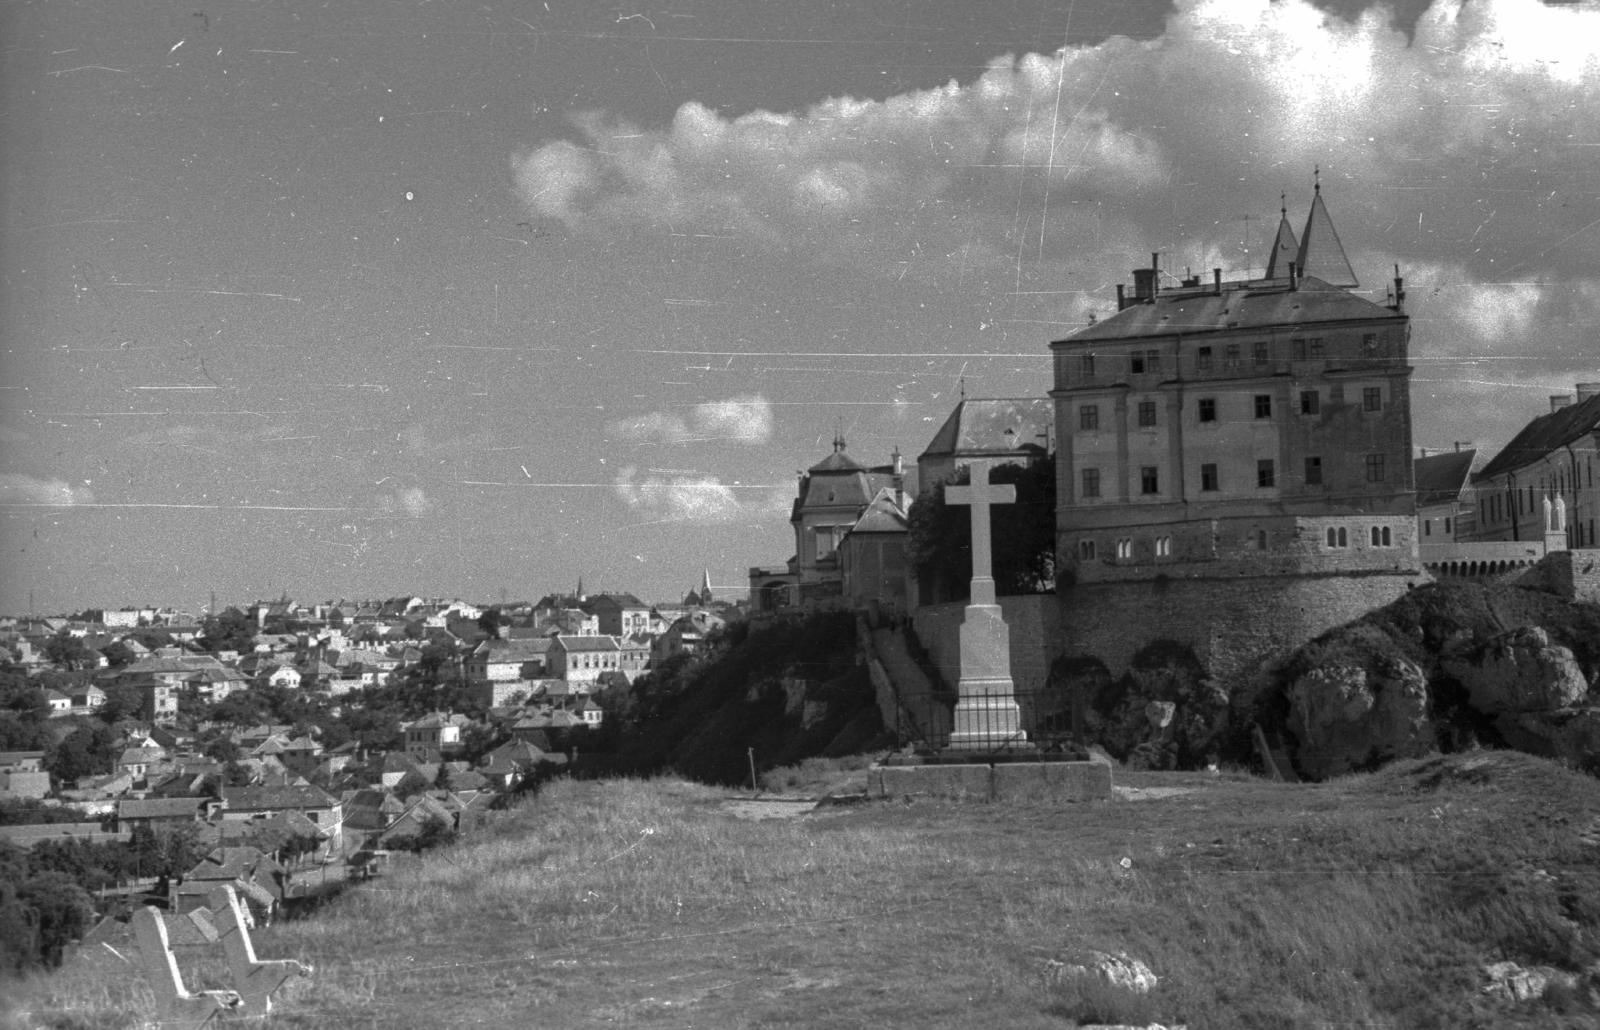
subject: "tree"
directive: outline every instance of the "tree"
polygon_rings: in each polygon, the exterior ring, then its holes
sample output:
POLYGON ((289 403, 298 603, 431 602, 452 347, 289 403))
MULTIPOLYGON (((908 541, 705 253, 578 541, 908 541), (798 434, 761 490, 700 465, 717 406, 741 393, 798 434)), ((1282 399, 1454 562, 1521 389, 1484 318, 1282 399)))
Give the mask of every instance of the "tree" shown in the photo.
POLYGON ((131 664, 135 659, 135 654, 123 641, 118 640, 101 649, 101 653, 105 656, 111 668, 120 668, 131 664))
POLYGON ((409 851, 419 854, 424 851, 453 844, 457 838, 457 831, 443 818, 437 815, 429 815, 421 821, 418 832, 414 834, 398 835, 390 839, 389 847, 395 850, 409 851))
MULTIPOLYGON (((1055 476, 1053 462, 1041 461, 1025 466, 1006 464, 990 469, 990 484, 1012 484, 1016 490, 1016 503, 995 507, 991 513, 991 554, 997 594, 1008 595, 1044 592, 1052 587, 1055 546, 1055 476)), ((969 484, 970 468, 963 465, 951 478, 925 486, 911 510, 908 548, 921 585, 925 603, 967 598, 972 574, 970 505, 945 505, 942 486, 969 484)))
POLYGON ((202 630, 200 642, 207 650, 214 653, 222 651, 235 651, 242 654, 252 651, 255 645, 256 627, 246 614, 233 607, 229 607, 219 614, 206 616, 202 621, 202 630))
POLYGON ((111 773, 114 762, 114 737, 109 728, 102 726, 94 727, 82 726, 61 741, 46 757, 44 765, 60 784, 72 784, 82 777, 111 773))
POLYGON ((18 899, 32 910, 37 934, 37 946, 40 959, 50 966, 59 966, 65 945, 83 936, 92 923, 94 911, 88 892, 68 875, 58 872, 45 872, 28 879, 18 892, 18 899))
POLYGON ((71 671, 92 667, 95 663, 94 653, 80 639, 63 630, 47 640, 43 649, 43 654, 48 661, 61 668, 71 671))

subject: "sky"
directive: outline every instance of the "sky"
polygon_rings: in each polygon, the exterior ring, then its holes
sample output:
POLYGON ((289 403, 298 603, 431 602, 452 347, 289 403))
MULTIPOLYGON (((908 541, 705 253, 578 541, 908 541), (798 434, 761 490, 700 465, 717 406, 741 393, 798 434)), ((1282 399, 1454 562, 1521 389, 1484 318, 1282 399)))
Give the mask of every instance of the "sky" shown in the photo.
POLYGON ((1466 440, 1490 453, 1577 381, 1600 380, 1600 5, 1496 0, 1373 8, 1355 2, 935 0, 690 0, 614 5, 566 0, 343 0, 339 3, 85 1, 5 3, 0 36, 0 612, 169 603, 188 611, 286 594, 302 602, 415 593, 496 603, 584 585, 673 602, 708 573, 718 593, 741 595, 749 565, 780 565, 794 550, 787 518, 798 472, 826 456, 836 431, 864 464, 919 455, 960 396, 1043 396, 1049 387, 1048 343, 1115 309, 1115 285, 1159 251, 1165 268, 1259 273, 1283 203, 1299 231, 1315 177, 1367 297, 1381 303, 1397 262, 1408 285, 1415 443, 1438 449, 1466 440))

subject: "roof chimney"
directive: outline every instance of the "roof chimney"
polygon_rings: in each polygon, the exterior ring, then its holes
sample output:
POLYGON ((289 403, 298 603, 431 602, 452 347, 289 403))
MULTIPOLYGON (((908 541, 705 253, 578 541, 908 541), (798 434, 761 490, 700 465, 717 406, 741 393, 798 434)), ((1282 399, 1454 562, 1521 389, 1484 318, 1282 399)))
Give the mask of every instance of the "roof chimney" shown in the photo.
POLYGON ((1577 399, 1577 403, 1583 403, 1600 393, 1600 382, 1576 383, 1577 399))
POLYGON ((1213 271, 1214 277, 1214 289, 1216 294, 1220 295, 1222 291, 1222 269, 1219 267, 1214 267, 1213 271))
POLYGON ((1551 411, 1554 412, 1566 407, 1572 405, 1573 401, 1572 395, 1550 395, 1550 399, 1551 411))

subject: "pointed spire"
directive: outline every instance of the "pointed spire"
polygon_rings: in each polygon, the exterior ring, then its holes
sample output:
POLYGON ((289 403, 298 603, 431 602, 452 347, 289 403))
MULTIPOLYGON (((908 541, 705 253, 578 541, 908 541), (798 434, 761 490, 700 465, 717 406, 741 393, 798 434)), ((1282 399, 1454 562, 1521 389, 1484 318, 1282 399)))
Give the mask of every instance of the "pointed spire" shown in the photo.
POLYGON ((846 449, 846 441, 843 433, 842 422, 841 418, 837 424, 836 435, 833 442, 834 452, 841 453, 846 449))
POLYGON ((1280 221, 1276 238, 1269 253, 1265 277, 1270 279, 1288 275, 1288 264, 1297 260, 1299 246, 1287 218, 1286 203, 1286 194, 1281 194, 1280 221))
POLYGON ((583 582, 581 572, 578 576, 575 597, 580 601, 585 598, 583 582))
POLYGON ((702 584, 700 594, 702 600, 702 604, 709 605, 712 599, 712 590, 709 577, 709 571, 707 567, 703 573, 702 584))
POLYGON ((1320 193, 1320 180, 1315 185, 1314 197, 1298 250, 1297 263, 1300 276, 1313 276, 1335 287, 1344 288, 1355 288, 1359 283, 1348 260, 1320 193))

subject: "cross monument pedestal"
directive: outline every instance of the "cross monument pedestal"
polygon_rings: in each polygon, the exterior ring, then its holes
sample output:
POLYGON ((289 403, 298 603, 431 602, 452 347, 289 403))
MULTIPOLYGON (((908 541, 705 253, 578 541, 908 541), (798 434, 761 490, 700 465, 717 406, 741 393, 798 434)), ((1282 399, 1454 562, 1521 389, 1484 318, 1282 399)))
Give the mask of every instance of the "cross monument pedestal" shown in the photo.
POLYGON ((1016 701, 1010 671, 1009 633, 996 598, 991 562, 989 505, 1015 502, 1016 491, 1013 485, 990 485, 988 460, 974 460, 970 466, 970 486, 945 486, 945 503, 971 505, 973 573, 970 598, 959 631, 960 675, 952 732, 947 750, 993 750, 1031 747, 1021 726, 1021 713, 1016 701))

